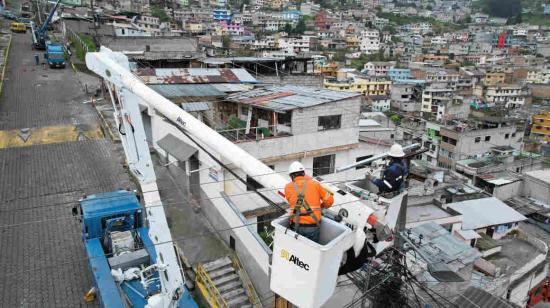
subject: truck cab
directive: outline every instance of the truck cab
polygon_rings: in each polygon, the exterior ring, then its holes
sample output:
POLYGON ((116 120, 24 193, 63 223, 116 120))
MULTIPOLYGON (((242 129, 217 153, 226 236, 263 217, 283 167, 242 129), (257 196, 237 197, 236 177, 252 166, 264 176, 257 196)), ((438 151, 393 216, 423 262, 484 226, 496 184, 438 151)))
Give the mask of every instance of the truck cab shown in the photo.
MULTIPOLYGON (((161 292, 161 288, 159 276, 163 272, 156 267, 157 257, 155 246, 149 236, 149 230, 144 223, 145 211, 142 207, 135 192, 124 190, 116 191, 86 196, 79 201, 79 208, 74 208, 74 214, 80 214, 82 223, 82 238, 84 242, 90 268, 101 307, 144 307, 148 304, 148 300, 161 292)), ((179 307, 197 307, 188 290, 184 289, 184 293, 180 294, 179 307)))
POLYGON ((61 44, 55 43, 48 43, 46 47, 46 49, 45 58, 51 68, 57 67, 64 68, 66 64, 65 53, 64 48, 61 44))

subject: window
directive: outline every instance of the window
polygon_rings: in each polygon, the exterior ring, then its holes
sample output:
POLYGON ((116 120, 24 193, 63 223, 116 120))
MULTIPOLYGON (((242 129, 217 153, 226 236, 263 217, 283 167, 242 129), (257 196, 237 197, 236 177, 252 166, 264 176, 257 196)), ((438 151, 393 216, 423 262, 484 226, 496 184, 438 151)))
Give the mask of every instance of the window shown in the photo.
POLYGON ((491 140, 491 136, 486 136, 485 139, 486 142, 491 140))
POLYGON ((476 137, 475 139, 475 143, 479 143, 481 141, 481 137, 476 137))
POLYGON ((507 133, 505 135, 505 139, 509 139, 510 135, 511 134, 507 133))
POLYGON ((319 176, 334 173, 335 158, 335 154, 330 154, 332 155, 327 155, 313 158, 313 176, 319 176))
POLYGON ((330 116, 320 116, 318 119, 318 130, 320 131, 332 129, 339 129, 341 126, 341 115, 332 115, 330 116))
POLYGON ((256 189, 260 189, 265 187, 262 185, 253 178, 247 175, 246 179, 247 187, 247 191, 252 191, 256 189))
POLYGON ((514 133, 516 132, 512 133, 512 138, 516 137, 516 133, 514 133))
POLYGON ((442 136, 442 141, 446 143, 448 143, 452 145, 456 145, 457 144, 457 140, 446 136, 442 136))
MULTIPOLYGON (((364 156, 358 157, 356 159, 356 162, 358 162, 369 158, 373 156, 374 155, 368 155, 364 156)), ((367 167, 365 166, 367 165, 364 165, 356 167, 356 170, 362 169, 367 167)))

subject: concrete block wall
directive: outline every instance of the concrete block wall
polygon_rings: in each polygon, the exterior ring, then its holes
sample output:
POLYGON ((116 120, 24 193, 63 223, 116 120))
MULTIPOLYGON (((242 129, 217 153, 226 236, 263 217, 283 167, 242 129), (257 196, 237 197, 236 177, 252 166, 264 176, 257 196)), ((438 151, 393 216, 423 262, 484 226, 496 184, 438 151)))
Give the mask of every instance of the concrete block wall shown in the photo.
MULTIPOLYGON (((242 227, 245 223, 241 214, 233 209, 224 198, 222 194, 226 188, 226 183, 223 169, 203 151, 199 149, 198 158, 200 162, 200 169, 199 174, 202 191, 211 202, 201 202, 201 209, 215 230, 228 230, 226 231, 218 231, 218 235, 229 245, 231 236, 235 241, 235 250, 248 274, 258 293, 262 298, 268 300, 264 304, 268 305, 271 293, 269 291, 269 254, 257 239, 252 230, 247 227, 242 227), (214 179, 211 175, 214 170, 215 175, 214 179)), ((158 153, 164 155, 165 151, 158 147, 157 142, 169 133, 172 134, 190 145, 195 145, 176 128, 161 117, 157 115, 153 115, 150 120, 152 131, 152 138, 151 142, 158 153)), ((215 156, 217 151, 211 151, 215 156)), ((167 159, 174 160, 173 156, 167 159)))
POLYGON ((318 132, 318 116, 338 115, 342 115, 341 120, 341 129, 357 127, 358 123, 361 103, 361 97, 358 96, 353 98, 330 103, 318 105, 300 110, 294 110, 292 113, 292 132, 294 135, 303 134, 314 133, 318 132))

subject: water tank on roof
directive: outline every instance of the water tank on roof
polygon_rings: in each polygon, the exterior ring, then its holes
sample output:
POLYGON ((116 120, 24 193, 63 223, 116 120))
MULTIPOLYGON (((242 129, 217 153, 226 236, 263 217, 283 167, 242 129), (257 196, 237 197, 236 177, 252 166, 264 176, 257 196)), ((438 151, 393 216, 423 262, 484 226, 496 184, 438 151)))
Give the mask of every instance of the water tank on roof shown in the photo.
POLYGON ((336 286, 339 269, 344 251, 353 245, 354 238, 351 229, 342 224, 326 218, 321 220, 320 243, 316 243, 302 236, 296 236, 297 234, 289 228, 289 217, 285 216, 271 222, 275 229, 270 285, 271 290, 300 308, 318 307, 325 303, 332 295, 336 286))

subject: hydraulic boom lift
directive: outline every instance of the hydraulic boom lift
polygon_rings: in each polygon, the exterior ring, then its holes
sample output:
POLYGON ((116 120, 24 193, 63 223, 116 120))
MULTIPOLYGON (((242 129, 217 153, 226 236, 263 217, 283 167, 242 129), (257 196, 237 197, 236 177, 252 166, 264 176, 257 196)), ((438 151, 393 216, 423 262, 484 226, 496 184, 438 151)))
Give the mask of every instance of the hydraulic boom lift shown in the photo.
MULTIPOLYGON (((150 229, 150 238, 157 247, 157 254, 165 256, 157 259, 158 267, 165 267, 170 280, 160 274, 160 281, 163 288, 163 307, 175 306, 171 299, 175 292, 184 286, 172 246, 160 244, 171 240, 170 234, 157 190, 157 186, 141 117, 141 110, 146 109, 148 114, 161 115, 185 136, 194 141, 202 149, 214 151, 233 168, 240 169, 268 189, 275 190, 277 202, 284 202, 284 187, 288 179, 277 173, 253 156, 150 88, 130 72, 128 58, 124 55, 102 47, 100 51, 86 54, 86 63, 89 69, 105 79, 113 103, 118 100, 120 107, 115 106, 115 118, 123 134, 122 141, 130 170, 139 179, 145 200, 146 216, 150 229)), ((391 199, 362 200, 328 183, 322 183, 327 190, 334 194, 335 203, 324 215, 330 218, 321 220, 321 242, 316 243, 299 236, 288 228, 288 214, 272 222, 275 228, 273 254, 271 266, 271 290, 299 307, 318 307, 332 296, 338 275, 358 268, 370 258, 390 245, 391 235, 388 225, 395 226, 395 221, 384 221, 386 212, 398 212, 406 191, 391 199), (374 233, 380 241, 376 247, 371 243, 374 233)))

